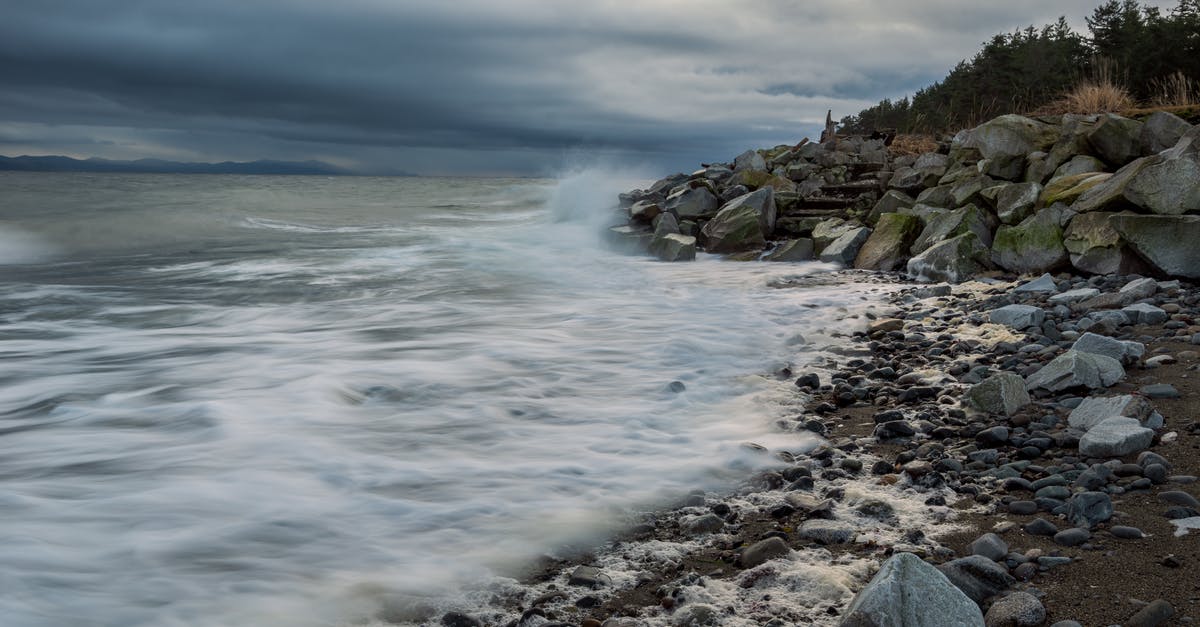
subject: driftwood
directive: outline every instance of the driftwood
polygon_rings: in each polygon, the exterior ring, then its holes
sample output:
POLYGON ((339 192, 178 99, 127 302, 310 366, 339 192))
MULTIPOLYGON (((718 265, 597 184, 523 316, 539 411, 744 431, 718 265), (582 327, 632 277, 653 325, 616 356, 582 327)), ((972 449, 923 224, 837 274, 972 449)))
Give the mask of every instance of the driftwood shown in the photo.
POLYGON ((832 118, 832 111, 828 109, 825 128, 820 137, 820 143, 824 144, 825 143, 836 139, 836 125, 832 118))

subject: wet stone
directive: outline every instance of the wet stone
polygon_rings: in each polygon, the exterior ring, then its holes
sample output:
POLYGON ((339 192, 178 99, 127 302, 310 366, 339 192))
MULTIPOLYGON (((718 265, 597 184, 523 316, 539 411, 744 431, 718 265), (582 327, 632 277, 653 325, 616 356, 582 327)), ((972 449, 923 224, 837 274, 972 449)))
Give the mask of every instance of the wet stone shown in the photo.
POLYGON ((1051 522, 1042 518, 1038 518, 1023 526, 1025 532, 1031 535, 1046 536, 1051 536, 1056 534, 1060 531, 1057 526, 1051 522))
POLYGON ((1077 528, 1062 530, 1053 537, 1055 543, 1062 546, 1073 547, 1082 544, 1091 538, 1090 532, 1085 529, 1077 528))

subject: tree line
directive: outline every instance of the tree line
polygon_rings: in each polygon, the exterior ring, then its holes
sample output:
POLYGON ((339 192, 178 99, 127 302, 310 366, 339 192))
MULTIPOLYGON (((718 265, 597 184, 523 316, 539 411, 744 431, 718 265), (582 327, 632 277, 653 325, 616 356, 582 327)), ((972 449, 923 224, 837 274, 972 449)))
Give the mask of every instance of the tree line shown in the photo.
POLYGON ((944 79, 897 100, 885 99, 878 104, 841 120, 842 132, 863 133, 890 128, 902 133, 939 133, 969 127, 1001 114, 1034 111, 1058 100, 1083 80, 1104 80, 1123 88, 1136 100, 1146 102, 1162 99, 1165 91, 1187 92, 1200 82, 1200 0, 1178 0, 1178 5, 1166 12, 1135 0, 1110 0, 1095 9, 1086 20, 1088 33, 1077 33, 1062 17, 1052 24, 993 36, 972 59, 961 61, 944 79))

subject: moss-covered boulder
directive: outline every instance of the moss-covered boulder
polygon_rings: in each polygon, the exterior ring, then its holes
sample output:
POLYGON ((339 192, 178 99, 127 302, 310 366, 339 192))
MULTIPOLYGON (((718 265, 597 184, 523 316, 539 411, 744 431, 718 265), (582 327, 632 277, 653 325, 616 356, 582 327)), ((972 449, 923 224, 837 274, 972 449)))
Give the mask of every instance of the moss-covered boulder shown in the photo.
POLYGON ((1057 178, 1086 173, 1098 173, 1107 171, 1107 165, 1101 160, 1089 155, 1076 155, 1069 160, 1054 171, 1052 178, 1057 178))
POLYGON ((1047 206, 1057 203, 1073 203, 1088 191, 1104 183, 1114 175, 1109 173, 1099 172, 1087 172, 1054 178, 1045 185, 1038 203, 1047 206))
POLYGON ((902 266, 907 259, 910 246, 921 230, 921 223, 916 217, 893 213, 885 213, 879 219, 874 230, 858 252, 854 260, 854 268, 887 271, 891 271, 902 266))
POLYGON ((916 198, 916 203, 935 207, 950 208, 954 208, 953 184, 948 184, 926 189, 920 192, 916 198))
POLYGON ((1027 273, 1041 273, 1053 271, 1063 267, 1069 262, 1069 256, 1063 242, 1062 211, 1057 208, 1048 208, 1037 213, 1015 226, 1002 226, 997 231, 992 246, 991 259, 995 264, 1008 271, 1022 274, 1027 273))
POLYGON ((942 281, 956 283, 969 279, 986 270, 988 266, 988 250, 974 233, 968 232, 935 245, 924 252, 910 259, 905 270, 909 276, 921 281, 938 282, 942 281))
POLYGON ((912 253, 919 254, 939 243, 967 232, 973 232, 984 246, 989 246, 993 239, 992 230, 993 226, 990 214, 972 204, 962 208, 931 216, 921 232, 912 245, 912 253))
POLYGON ((896 190, 888 190, 876 203, 866 218, 866 223, 871 226, 875 226, 882 215, 888 213, 895 213, 904 208, 911 207, 915 204, 915 200, 907 194, 896 190))
POLYGON ((1049 150, 1059 138, 1059 131, 1057 127, 1022 116, 1013 114, 995 118, 956 137, 951 149, 951 157, 960 160, 967 158, 967 152, 973 149, 986 161, 982 168, 982 173, 997 178, 1016 181, 1021 179, 1024 173, 1027 157, 1031 152, 1049 150))
POLYGON ((1092 212, 1078 215, 1072 219, 1064 233, 1064 247, 1069 251, 1071 266, 1083 272, 1097 274, 1142 274, 1150 270, 1146 263, 1129 249, 1126 244, 1112 224, 1112 218, 1120 214, 1105 212, 1092 212))
POLYGON ((741 196, 725 204, 711 221, 701 230, 706 249, 712 252, 724 253, 737 252, 763 247, 766 242, 765 236, 775 229, 776 213, 772 188, 768 187, 741 196))

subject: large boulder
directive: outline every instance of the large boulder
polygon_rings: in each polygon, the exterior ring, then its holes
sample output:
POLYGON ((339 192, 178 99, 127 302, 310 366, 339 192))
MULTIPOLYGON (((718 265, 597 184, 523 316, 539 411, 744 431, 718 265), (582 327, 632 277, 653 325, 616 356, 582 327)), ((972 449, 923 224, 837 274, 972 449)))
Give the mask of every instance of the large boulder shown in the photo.
POLYGON ((1131 203, 1149 212, 1161 215, 1179 215, 1185 213, 1200 213, 1200 157, 1200 133, 1188 132, 1173 148, 1144 159, 1149 163, 1131 176, 1124 190, 1124 196, 1131 203))
POLYGON ((874 230, 860 249, 854 261, 854 267, 864 269, 890 271, 902 266, 908 258, 908 251, 921 228, 920 222, 916 217, 893 213, 882 214, 874 230))
POLYGON ((763 258, 764 261, 787 262, 809 261, 814 259, 814 247, 813 240, 808 238, 799 238, 785 241, 779 245, 763 258))
POLYGON ((1087 173, 1102 173, 1107 171, 1108 166, 1102 161, 1090 155, 1077 155, 1069 160, 1054 171, 1052 178, 1057 178, 1087 173))
POLYGON ((1059 134, 1055 127, 1023 116, 1012 114, 995 118, 955 138, 951 158, 962 156, 973 149, 987 162, 981 165, 981 172, 992 177, 1015 181, 1021 179, 1025 169, 1027 155, 1035 151, 1048 150, 1057 141, 1059 134))
POLYGON ((690 261, 695 259, 697 249, 695 237, 675 233, 671 233, 659 238, 655 239, 652 245, 652 251, 661 261, 690 261))
POLYGON ((1153 407, 1144 397, 1129 395, 1121 395, 1110 397, 1090 397, 1083 400, 1068 416, 1068 422, 1069 426, 1085 433, 1110 418, 1117 417, 1133 418, 1141 424, 1145 423, 1153 412, 1153 407))
POLYGON ((707 187, 699 186, 697 187, 684 187, 676 190, 667 197, 663 204, 663 209, 672 213, 681 220, 686 219, 710 219, 717 213, 719 206, 719 199, 707 187))
POLYGON ((1109 387, 1125 377, 1125 372, 1120 362, 1110 357, 1069 350, 1026 378, 1027 390, 1045 389, 1054 392, 1077 388, 1099 389, 1109 387))
POLYGON ((1118 214, 1107 212, 1093 212, 1076 215, 1071 221, 1064 234, 1064 245, 1070 255, 1071 265, 1081 271, 1096 274, 1139 274, 1149 271, 1147 264, 1130 249, 1113 226, 1111 219, 1118 214))
POLYGON ((1112 216, 1109 223, 1132 250, 1162 274, 1191 279, 1200 278, 1200 247, 1195 243, 1200 242, 1200 216, 1156 216, 1123 214, 1112 216))
POLYGON ((1113 167, 1120 167, 1141 155, 1141 143, 1140 139, 1143 123, 1114 114, 1104 114, 1087 137, 1093 153, 1113 167))
POLYGON ((1068 252, 1063 243, 1063 231, 1061 227, 1062 213, 1052 208, 1040 211, 1015 226, 1002 226, 997 230, 992 246, 992 262, 1008 271, 1019 273, 1042 273, 1056 270, 1066 265, 1069 260, 1068 252))
POLYGON ((610 228, 605 234, 605 238, 609 245, 619 252, 630 254, 643 254, 648 252, 654 239, 654 234, 643 227, 625 225, 610 228))
POLYGON ((989 252, 974 232, 968 232, 937 244, 909 260, 906 269, 908 275, 922 281, 960 283, 986 270, 988 266, 989 252))
POLYGON ((897 213, 900 209, 911 207, 915 204, 915 200, 909 195, 897 190, 889 190, 876 203, 867 217, 866 223, 871 226, 875 226, 882 215, 888 213, 897 213))
POLYGON ((765 159, 756 150, 747 150, 735 158, 733 172, 739 172, 747 170, 753 170, 764 171, 768 168, 765 159))
POLYGON ((1003 186, 996 195, 996 206, 997 216, 1001 223, 1008 225, 1017 224, 1033 214, 1042 191, 1042 186, 1034 181, 1024 183, 1017 183, 1003 186))
POLYGON ((1138 207, 1126 194, 1128 186, 1142 171, 1155 163, 1162 160, 1162 156, 1156 156, 1137 159, 1122 167, 1111 175, 1095 175, 1099 183, 1091 187, 1078 196, 1073 202, 1063 198, 1063 202, 1071 202, 1071 209, 1079 214, 1094 211, 1116 211, 1138 207))
POLYGON ((1023 379, 1018 375, 1011 373, 1001 373, 986 379, 980 383, 968 389, 963 398, 963 403, 967 406, 985 413, 1011 416, 1031 402, 1023 379))
POLYGON ((931 215, 928 219, 925 227, 912 244, 912 253, 919 254, 936 244, 967 232, 973 232, 986 247, 992 244, 991 215, 972 204, 955 210, 931 215))
POLYGON ((978 606, 937 569, 910 553, 899 553, 886 560, 876 575, 854 598, 843 614, 840 627, 941 627, 949 625, 968 627, 984 626, 983 616, 978 606))
POLYGON ((814 250, 818 254, 831 243, 846 233, 856 229, 856 225, 849 223, 842 219, 838 218, 830 218, 821 221, 813 226, 811 235, 814 242, 814 250))
POLYGON ((1060 202, 1067 203, 1073 203, 1089 191, 1111 179, 1113 174, 1102 172, 1084 172, 1082 173, 1056 176, 1049 181, 1043 189, 1039 202, 1044 205, 1049 205, 1060 202))
POLYGON ((852 265, 860 250, 872 233, 872 229, 865 227, 857 227, 841 235, 822 250, 819 256, 820 261, 830 263, 838 263, 848 266, 852 265))
POLYGON ((707 251, 719 253, 739 252, 763 247, 766 243, 765 236, 774 229, 776 215, 772 189, 768 187, 739 197, 724 205, 712 220, 707 223, 702 230, 707 251))
POLYGON ((1087 431, 1079 441, 1079 454, 1088 457, 1122 457, 1146 449, 1153 442, 1154 430, 1143 427, 1137 419, 1124 417, 1110 417, 1087 431))
POLYGON ((1077 339, 1071 348, 1076 351, 1107 356, 1127 364, 1135 362, 1145 354, 1145 345, 1135 341, 1118 339, 1093 333, 1087 332, 1077 339))
POLYGON ((1140 133, 1139 138, 1142 154, 1147 156, 1158 153, 1173 147, 1187 131, 1192 128, 1191 124, 1179 117, 1169 112, 1163 111, 1156 111, 1146 118, 1140 133))

